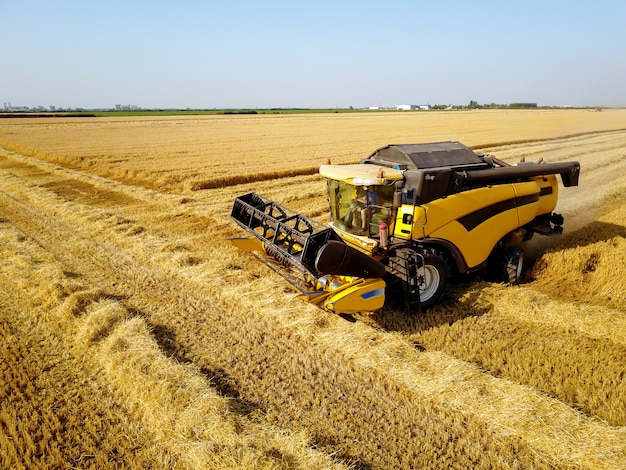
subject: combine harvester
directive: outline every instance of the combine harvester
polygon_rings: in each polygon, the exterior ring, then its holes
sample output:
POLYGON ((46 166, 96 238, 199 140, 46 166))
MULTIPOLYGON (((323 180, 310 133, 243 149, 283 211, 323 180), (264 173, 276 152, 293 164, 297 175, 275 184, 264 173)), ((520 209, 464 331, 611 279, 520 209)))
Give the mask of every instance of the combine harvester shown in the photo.
POLYGON ((260 257, 301 291, 300 297, 325 309, 340 314, 379 310, 386 300, 401 300, 408 314, 430 307, 441 300, 451 276, 487 270, 499 281, 515 284, 520 280, 523 264, 522 243, 532 238, 534 234, 551 235, 562 233, 563 216, 553 213, 558 197, 557 173, 565 187, 578 186, 580 166, 578 162, 546 163, 525 162, 510 165, 491 156, 479 155, 458 141, 421 144, 389 145, 377 150, 358 164, 321 166, 319 171, 326 178, 330 213, 330 228, 254 193, 245 194, 235 199, 231 218, 254 237, 229 239, 233 244, 247 251, 258 250, 268 255, 260 257))

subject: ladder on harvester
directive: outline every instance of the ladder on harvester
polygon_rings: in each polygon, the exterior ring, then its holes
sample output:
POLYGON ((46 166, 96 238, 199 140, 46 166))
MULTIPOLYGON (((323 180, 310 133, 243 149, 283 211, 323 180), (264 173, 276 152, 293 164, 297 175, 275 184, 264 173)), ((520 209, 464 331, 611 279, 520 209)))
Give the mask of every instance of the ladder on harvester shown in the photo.
POLYGON ((422 254, 417 252, 412 249, 398 249, 395 256, 389 259, 388 271, 402 281, 404 300, 404 304, 407 314, 409 315, 415 312, 421 313, 420 285, 424 277, 423 269, 424 267, 424 258, 422 254))
POLYGON ((407 314, 410 315, 415 312, 415 308, 417 307, 417 312, 421 313, 420 285, 423 278, 423 274, 420 274, 420 269, 424 269, 424 259, 423 255, 412 250, 410 250, 407 257, 405 259, 405 263, 407 274, 407 279, 405 291, 405 299, 407 314))
MULTIPOLYGON (((404 260, 406 276, 406 283, 404 288, 405 298, 406 313, 410 315, 415 312, 417 306, 417 312, 421 314, 421 304, 420 287, 424 277, 423 271, 425 262, 422 254, 411 249, 407 251, 404 260)), ((425 227, 428 220, 428 215, 424 206, 415 204, 414 212, 419 208, 424 212, 423 223, 418 223, 414 222, 413 225, 421 228, 420 237, 415 237, 422 240, 426 237, 425 227)))

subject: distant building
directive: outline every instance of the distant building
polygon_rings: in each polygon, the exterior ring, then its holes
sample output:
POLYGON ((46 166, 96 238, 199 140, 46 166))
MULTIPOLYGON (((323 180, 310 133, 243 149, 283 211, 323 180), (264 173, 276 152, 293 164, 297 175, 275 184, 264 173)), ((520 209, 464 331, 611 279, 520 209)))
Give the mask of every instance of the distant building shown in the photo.
POLYGON ((399 110, 417 110, 415 109, 424 110, 428 110, 430 109, 430 105, 425 105, 405 104, 399 104, 401 105, 397 105, 396 109, 399 110))
POLYGON ((30 108, 26 106, 14 106, 9 102, 4 102, 4 110, 7 111, 28 111, 30 108))
POLYGON ((130 105, 115 104, 115 110, 118 111, 134 111, 140 109, 137 105, 133 105, 129 104, 130 105))

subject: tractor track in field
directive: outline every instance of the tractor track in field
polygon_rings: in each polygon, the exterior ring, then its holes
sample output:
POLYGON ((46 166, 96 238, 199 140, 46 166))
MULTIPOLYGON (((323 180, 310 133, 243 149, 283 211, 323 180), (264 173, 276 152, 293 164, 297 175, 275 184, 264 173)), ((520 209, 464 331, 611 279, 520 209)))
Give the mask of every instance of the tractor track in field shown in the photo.
MULTIPOLYGON (((138 188, 12 153, 0 152, 0 220, 9 223, 53 257, 81 291, 97 290, 100 296, 119 300, 126 309, 147 319, 159 344, 171 357, 196 364, 210 378, 217 389, 234 400, 242 414, 259 409, 273 425, 310 429, 317 444, 364 468, 424 467, 461 458, 478 468, 534 462, 535 468, 552 467, 558 460, 550 455, 551 442, 562 439, 574 448, 581 445, 585 433, 605 434, 619 441, 620 431, 579 415, 577 410, 568 411, 578 426, 569 436, 554 436, 558 419, 546 411, 572 401, 542 382, 559 363, 547 364, 535 379, 528 380, 520 368, 527 357, 510 353, 516 346, 504 342, 493 345, 493 362, 489 363, 468 345, 475 340, 467 331, 486 327, 495 341, 505 320, 497 316, 494 323, 486 315, 488 310, 470 306, 461 314, 448 305, 439 310, 441 320, 374 320, 368 333, 366 324, 355 325, 349 340, 335 337, 341 320, 307 312, 316 330, 303 335, 291 326, 299 320, 296 306, 287 320, 252 310, 254 289, 280 289, 260 266, 244 274, 237 255, 223 255, 231 260, 215 260, 211 248, 226 246, 221 240, 238 232, 226 219, 232 201, 220 198, 211 204, 198 195, 199 200, 138 188), (530 403, 518 413, 523 416, 546 412, 544 427, 534 429, 548 444, 509 432, 485 441, 485 431, 494 433, 520 418, 503 412, 479 410, 482 404, 506 401, 497 394, 505 384, 530 403), (452 387, 432 363, 444 353, 495 372, 500 357, 509 362, 509 367, 486 377, 472 366, 460 366, 466 376, 452 387), (410 363, 420 378, 430 377, 435 392, 428 391, 402 371, 410 363), (411 350, 386 350, 382 345, 398 332, 411 350), (460 393, 476 393, 476 404, 466 410, 451 398, 460 393), (202 269, 214 263, 224 264, 218 280, 203 277, 202 269), (221 287, 240 282, 248 284, 237 294, 216 291, 221 287), (348 346, 352 340, 369 354, 364 358, 348 346), (502 458, 489 462, 480 460, 486 451, 502 458), (443 343, 435 329, 448 329, 443 343), (545 391, 548 396, 527 389, 529 385, 545 391), (210 225, 220 240, 205 230, 210 225), (407 363, 394 363, 396 355, 407 363), (491 420, 495 417, 504 420, 496 425, 491 420), (369 362, 380 356, 380 363, 369 362)), ((604 199, 624 187, 621 176, 626 169, 626 157, 621 149, 626 131, 567 137, 567 142, 578 141, 584 201, 568 189, 562 191, 558 206, 577 229, 592 220, 604 199), (620 137, 606 145, 608 165, 591 159, 586 170, 587 150, 610 136, 620 137), (591 182, 603 178, 604 185, 595 188, 591 182)), ((550 155, 563 145, 563 139, 534 142, 533 156, 550 155)), ((558 353, 567 348, 554 331, 535 340, 554 345, 558 353)), ((513 143, 493 148, 515 152, 529 143, 513 143)), ((595 374, 589 386, 605 386, 609 396, 614 390, 595 374)), ((612 447, 616 463, 624 463, 624 448, 612 447)), ((284 308, 284 301, 267 299, 267 310, 284 308)), ((621 345, 610 344, 618 361, 626 352, 621 345)), ((522 323, 511 326, 526 334, 533 329, 522 323)), ((592 446, 590 459, 602 452, 592 446)), ((597 408, 592 407, 585 412, 596 416, 597 408)))
POLYGON ((481 153, 486 150, 490 150, 501 149, 506 147, 523 148, 529 148, 535 145, 543 145, 552 142, 561 142, 567 140, 601 136, 604 134, 616 134, 626 132, 626 129, 611 129, 609 130, 599 131, 583 132, 567 135, 541 139, 524 139, 505 142, 499 142, 482 144, 473 146, 472 148, 479 153, 481 153))

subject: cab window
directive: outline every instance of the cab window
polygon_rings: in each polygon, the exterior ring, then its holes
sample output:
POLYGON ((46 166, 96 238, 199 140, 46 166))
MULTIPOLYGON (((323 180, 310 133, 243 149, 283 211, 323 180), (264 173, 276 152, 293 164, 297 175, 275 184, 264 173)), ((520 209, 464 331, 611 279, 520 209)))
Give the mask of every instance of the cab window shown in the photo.
POLYGON ((378 234, 378 225, 382 220, 389 225, 393 201, 394 187, 378 185, 357 186, 344 182, 328 179, 328 191, 332 221, 337 228, 356 235, 365 236, 370 236, 378 234))

